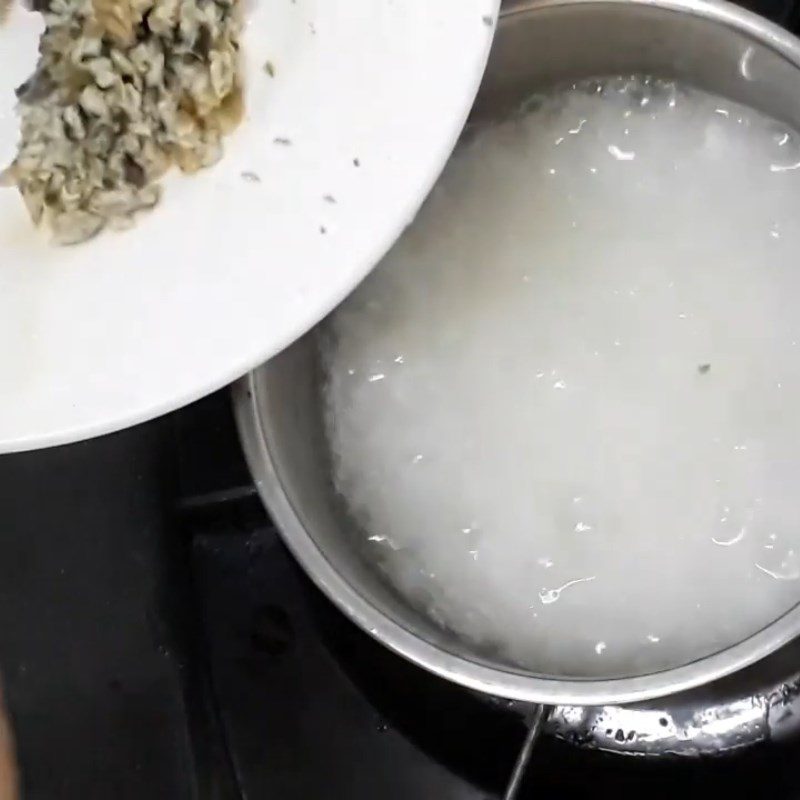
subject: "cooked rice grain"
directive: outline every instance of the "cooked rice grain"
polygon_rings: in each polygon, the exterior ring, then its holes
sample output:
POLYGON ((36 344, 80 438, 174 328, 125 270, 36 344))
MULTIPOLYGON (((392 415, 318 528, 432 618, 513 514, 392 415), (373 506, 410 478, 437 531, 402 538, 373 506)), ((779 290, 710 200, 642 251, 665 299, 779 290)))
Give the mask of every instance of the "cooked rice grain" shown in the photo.
POLYGON ((44 13, 46 28, 40 42, 40 57, 34 75, 17 89, 22 137, 14 163, 0 174, 0 183, 17 186, 34 222, 48 224, 57 243, 74 244, 94 236, 106 226, 128 227, 137 211, 155 206, 161 194, 157 181, 173 162, 187 173, 214 164, 222 155, 222 137, 236 126, 244 113, 237 55, 241 23, 236 0, 51 0, 44 13))

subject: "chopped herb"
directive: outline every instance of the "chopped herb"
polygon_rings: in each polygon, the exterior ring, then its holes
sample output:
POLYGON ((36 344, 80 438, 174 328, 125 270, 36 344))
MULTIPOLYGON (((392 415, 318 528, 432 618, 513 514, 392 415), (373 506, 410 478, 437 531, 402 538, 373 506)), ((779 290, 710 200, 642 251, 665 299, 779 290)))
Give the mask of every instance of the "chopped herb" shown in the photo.
POLYGON ((493 17, 489 15, 484 15, 482 18, 483 23, 487 26, 489 27, 493 26, 494 22, 493 17))
POLYGON ((243 108, 236 52, 241 27, 234 0, 180 0, 180 24, 173 24, 176 5, 160 0, 22 0, 27 7, 44 13, 44 28, 38 46, 39 58, 32 77, 18 88, 21 137, 13 163, 3 173, 4 182, 17 186, 34 224, 45 223, 56 244, 76 244, 94 236, 107 226, 116 229, 129 227, 140 213, 157 205, 162 193, 158 180, 172 164, 188 174, 215 163, 221 155, 223 138, 242 118, 243 108))
POLYGON ((328 203, 332 204, 336 204, 336 200, 334 196, 330 194, 326 194, 324 195, 323 196, 323 200, 328 203))
POLYGON ((269 60, 264 63, 264 70, 270 77, 275 78, 275 68, 273 63, 269 60))
POLYGON ((698 372, 701 374, 707 374, 710 370, 711 366, 708 362, 703 364, 698 365, 698 372))
POLYGON ((203 59, 208 59, 213 44, 212 33, 208 26, 204 25, 200 25, 198 31, 194 47, 195 52, 203 59))
POLYGON ((147 177, 145 171, 141 165, 134 160, 132 156, 126 154, 123 160, 123 164, 124 180, 139 189, 143 188, 147 182, 147 177))
POLYGON ((357 158, 353 158, 353 165, 356 167, 360 167, 361 163, 359 158, 355 157, 357 158))
POLYGON ((291 139, 284 137, 275 137, 273 141, 276 144, 281 145, 288 146, 292 144, 291 139))
POLYGON ((324 234, 323 235, 327 233, 327 230, 325 226, 320 226, 319 230, 320 234, 324 234))

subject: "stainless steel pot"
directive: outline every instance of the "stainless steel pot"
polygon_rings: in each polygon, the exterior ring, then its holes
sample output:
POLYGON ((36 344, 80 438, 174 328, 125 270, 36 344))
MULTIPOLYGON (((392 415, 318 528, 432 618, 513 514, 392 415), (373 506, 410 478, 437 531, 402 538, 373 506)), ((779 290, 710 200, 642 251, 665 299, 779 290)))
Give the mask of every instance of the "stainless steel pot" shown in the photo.
MULTIPOLYGON (((259 490, 290 548, 319 586, 355 621, 390 648, 443 677, 490 694, 549 704, 595 705, 639 700, 674 693, 710 681, 758 661, 790 641, 800 632, 800 605, 746 640, 689 664, 650 674, 586 680, 526 672, 474 652, 469 645, 445 631, 399 597, 359 553, 347 531, 349 524, 333 494, 321 421, 315 338, 313 331, 282 354, 244 378, 235 388, 235 404, 245 451, 259 490)), ((495 44, 472 118, 478 121, 500 118, 536 90, 560 82, 596 75, 643 72, 691 83, 760 109, 800 129, 800 42, 785 31, 731 4, 692 0, 543 0, 515 4, 500 17, 495 44)))

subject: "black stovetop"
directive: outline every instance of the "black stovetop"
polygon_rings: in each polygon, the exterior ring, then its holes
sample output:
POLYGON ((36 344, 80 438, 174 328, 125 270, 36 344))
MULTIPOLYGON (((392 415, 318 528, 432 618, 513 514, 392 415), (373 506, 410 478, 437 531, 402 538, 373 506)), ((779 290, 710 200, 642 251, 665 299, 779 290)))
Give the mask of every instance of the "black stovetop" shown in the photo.
MULTIPOLYGON (((59 798, 137 800, 150 796, 172 800, 480 800, 501 796, 527 730, 521 716, 428 674, 387 651, 347 621, 308 581, 284 548, 259 503, 239 451, 227 394, 222 392, 169 417, 108 437, 54 450, 0 457, 0 656, 29 800, 59 798)), ((780 798, 800 798, 800 742, 711 761, 657 762, 582 751, 568 744, 545 740, 536 749, 521 797, 670 796, 697 798, 718 790, 734 796, 766 790, 780 798)))

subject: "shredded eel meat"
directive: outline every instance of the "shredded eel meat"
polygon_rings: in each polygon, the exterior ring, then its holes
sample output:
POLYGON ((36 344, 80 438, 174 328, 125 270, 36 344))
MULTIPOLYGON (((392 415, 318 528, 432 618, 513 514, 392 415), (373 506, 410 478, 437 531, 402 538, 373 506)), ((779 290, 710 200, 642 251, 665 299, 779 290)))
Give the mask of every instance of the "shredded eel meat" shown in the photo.
POLYGON ((222 138, 242 120, 243 106, 238 54, 241 21, 237 0, 52 0, 44 7, 38 1, 46 26, 39 45, 39 60, 34 74, 17 90, 22 131, 14 162, 0 174, 0 184, 17 187, 35 224, 47 224, 58 244, 74 244, 92 237, 108 225, 119 228, 132 226, 136 212, 155 206, 160 197, 159 179, 173 163, 186 173, 214 164, 222 156, 222 138))

